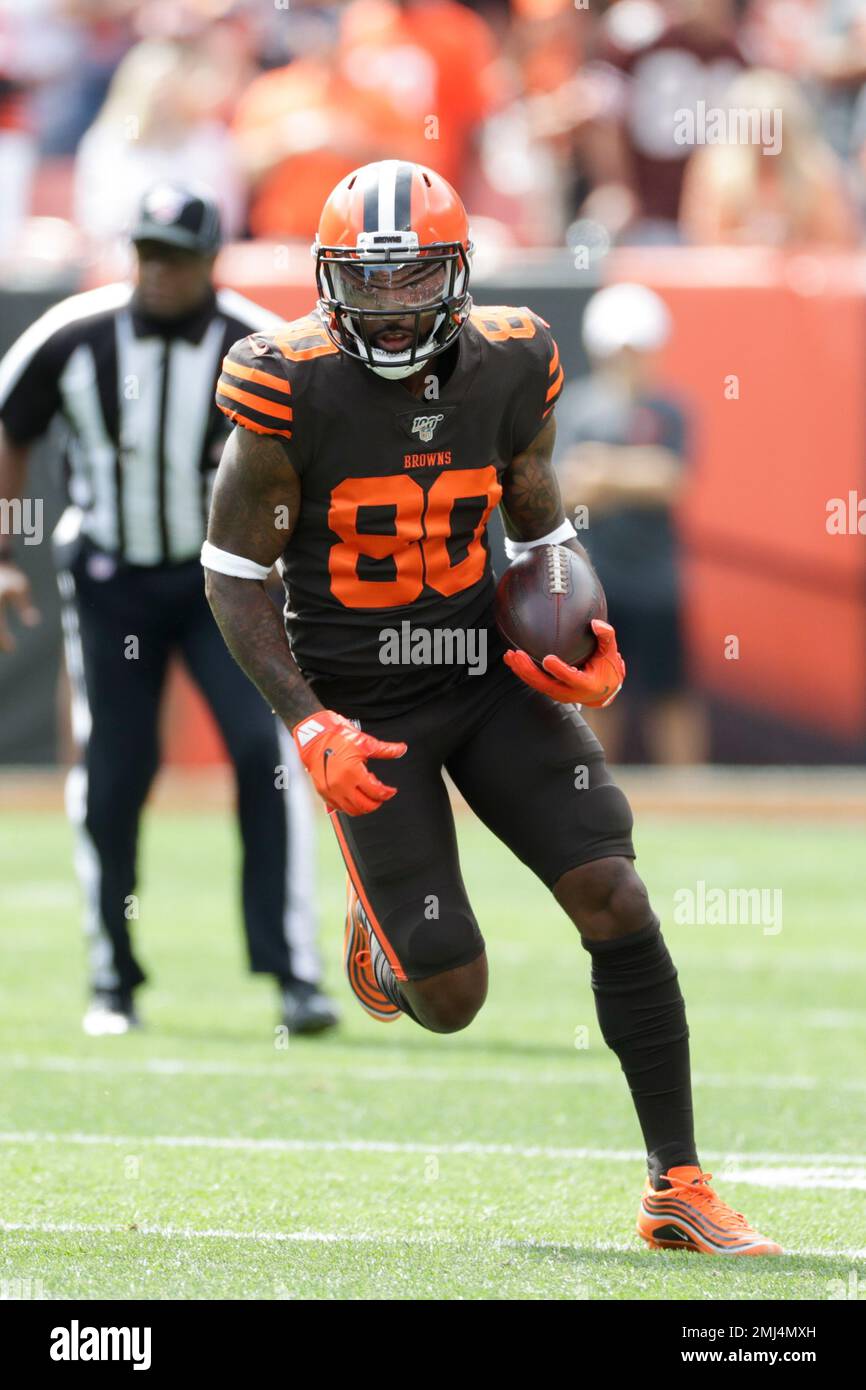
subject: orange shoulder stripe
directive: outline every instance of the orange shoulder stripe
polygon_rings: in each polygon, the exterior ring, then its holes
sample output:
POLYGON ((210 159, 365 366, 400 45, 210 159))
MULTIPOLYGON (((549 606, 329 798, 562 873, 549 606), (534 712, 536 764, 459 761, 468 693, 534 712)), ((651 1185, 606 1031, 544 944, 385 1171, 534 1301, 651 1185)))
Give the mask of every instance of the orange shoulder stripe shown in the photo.
POLYGON ((291 406, 278 405, 255 395, 236 388, 222 380, 218 383, 218 392, 264 415, 271 415, 277 419, 290 420, 294 417, 291 406))
POLYGON ((225 356, 222 366, 223 371, 233 376, 260 384, 276 391, 280 391, 286 394, 291 394, 291 384, 285 379, 254 368, 250 368, 241 363, 235 361, 229 356, 225 356))
POLYGON ((289 439, 293 438, 291 430, 279 430, 271 429, 256 422, 243 415, 241 411, 233 410, 221 405, 220 408, 227 417, 234 423, 242 426, 253 432, 265 435, 278 435, 289 439))
POLYGON ((293 362, 303 362, 323 356, 337 354, 339 350, 328 340, 316 343, 306 348, 296 348, 291 345, 291 340, 280 337, 274 337, 275 344, 286 359, 293 362))
POLYGON ((553 353, 551 359, 549 370, 549 374, 552 378, 559 366, 560 359, 559 358, 558 346, 554 340, 553 347, 553 353))
POLYGON ((558 392, 562 385, 564 380, 564 373, 562 368, 560 367, 558 375, 549 388, 546 395, 546 401, 550 401, 558 392))

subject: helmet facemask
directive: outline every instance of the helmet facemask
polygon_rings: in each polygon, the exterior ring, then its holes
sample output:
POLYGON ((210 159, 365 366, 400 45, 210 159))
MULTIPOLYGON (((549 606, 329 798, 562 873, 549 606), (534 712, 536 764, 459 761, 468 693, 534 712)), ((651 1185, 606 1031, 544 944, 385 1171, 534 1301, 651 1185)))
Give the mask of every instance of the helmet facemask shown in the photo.
POLYGON ((330 337, 339 349, 386 378, 399 379, 412 375, 422 364, 448 347, 461 331, 471 305, 468 291, 470 247, 458 242, 418 246, 417 233, 405 231, 392 233, 360 233, 356 249, 315 245, 317 283, 320 295, 319 305, 330 337))

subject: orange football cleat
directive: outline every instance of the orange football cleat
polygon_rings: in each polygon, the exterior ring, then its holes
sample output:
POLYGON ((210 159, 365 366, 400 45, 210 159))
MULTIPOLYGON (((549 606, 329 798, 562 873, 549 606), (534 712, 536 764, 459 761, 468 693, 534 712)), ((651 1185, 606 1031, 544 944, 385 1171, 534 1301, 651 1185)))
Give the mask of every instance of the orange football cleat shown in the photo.
POLYGON ((396 1021, 401 1015, 401 1011, 381 989, 375 977, 372 962, 370 935, 365 912, 350 879, 347 874, 347 911, 344 944, 344 965, 349 984, 360 1004, 371 1017, 384 1022, 396 1021))
POLYGON ((685 1249, 713 1255, 779 1255, 783 1253, 781 1246, 753 1230, 744 1217, 720 1198, 710 1186, 711 1174, 702 1172, 699 1166, 672 1167, 664 1176, 671 1185, 670 1189, 656 1191, 647 1179, 637 1221, 637 1232, 652 1248, 685 1249))

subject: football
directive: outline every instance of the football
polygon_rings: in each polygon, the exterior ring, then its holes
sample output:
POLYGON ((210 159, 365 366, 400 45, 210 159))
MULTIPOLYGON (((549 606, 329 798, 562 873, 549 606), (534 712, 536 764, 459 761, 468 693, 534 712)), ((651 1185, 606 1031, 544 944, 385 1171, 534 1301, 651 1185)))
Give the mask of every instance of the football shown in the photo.
POLYGON ((546 655, 556 655, 569 664, 576 665, 586 660, 596 648, 597 640, 590 625, 593 618, 607 619, 607 603, 602 587, 588 564, 572 550, 555 543, 535 547, 519 556, 502 575, 495 594, 494 615, 499 631, 511 647, 524 650, 539 664, 546 655))

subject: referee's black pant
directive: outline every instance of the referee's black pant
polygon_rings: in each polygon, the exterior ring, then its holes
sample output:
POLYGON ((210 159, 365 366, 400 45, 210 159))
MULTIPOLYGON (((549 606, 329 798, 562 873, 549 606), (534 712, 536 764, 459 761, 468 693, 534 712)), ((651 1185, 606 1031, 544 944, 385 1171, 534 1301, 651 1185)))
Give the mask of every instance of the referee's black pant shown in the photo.
POLYGON ((92 986, 96 989, 132 989, 146 978, 134 954, 129 925, 135 918, 136 859, 140 814, 159 763, 158 719, 170 655, 179 653, 214 714, 235 768, 239 827, 243 843, 242 901, 251 970, 291 980, 319 981, 321 969, 317 950, 312 887, 312 814, 304 775, 291 738, 228 652, 205 599, 203 571, 198 561, 150 568, 123 566, 84 543, 60 575, 65 646, 72 690, 74 734, 83 754, 82 765, 71 772, 67 792, 68 810, 77 830, 76 863, 84 891, 92 986))

